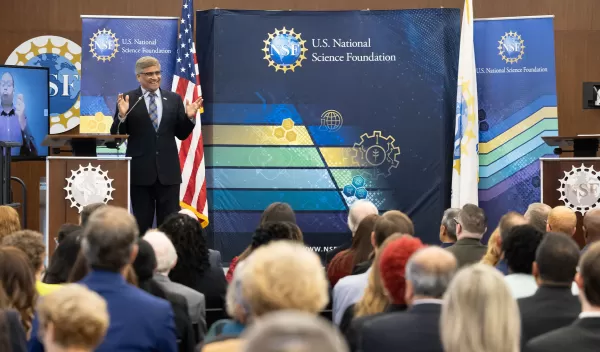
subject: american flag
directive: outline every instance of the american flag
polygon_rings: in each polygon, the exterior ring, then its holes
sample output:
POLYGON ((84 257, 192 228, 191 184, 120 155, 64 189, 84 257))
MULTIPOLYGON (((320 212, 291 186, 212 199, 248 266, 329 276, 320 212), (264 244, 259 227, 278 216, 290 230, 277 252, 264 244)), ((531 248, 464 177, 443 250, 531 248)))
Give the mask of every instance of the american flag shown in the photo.
MULTIPOLYGON (((182 208, 192 210, 200 220, 203 227, 208 226, 208 212, 203 141, 201 126, 200 113, 204 111, 201 107, 196 117, 196 124, 194 130, 186 140, 182 141, 176 139, 179 151, 179 158, 182 176, 182 183, 180 187, 180 203, 182 208)), ((185 101, 192 102, 198 99, 202 94, 198 72, 198 66, 193 36, 193 25, 194 21, 193 0, 183 0, 182 13, 180 21, 175 70, 172 86, 172 91, 178 93, 185 101)))

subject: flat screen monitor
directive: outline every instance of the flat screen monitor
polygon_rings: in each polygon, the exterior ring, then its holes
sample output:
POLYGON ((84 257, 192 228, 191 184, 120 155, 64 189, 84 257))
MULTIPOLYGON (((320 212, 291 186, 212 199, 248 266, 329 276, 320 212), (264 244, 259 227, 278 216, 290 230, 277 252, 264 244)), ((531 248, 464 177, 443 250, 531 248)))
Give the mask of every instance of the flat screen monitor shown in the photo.
POLYGON ((48 148, 41 145, 42 141, 49 132, 49 111, 50 106, 49 85, 49 69, 44 67, 18 66, 0 65, 0 145, 12 146, 11 153, 14 160, 36 159, 48 156, 48 148))

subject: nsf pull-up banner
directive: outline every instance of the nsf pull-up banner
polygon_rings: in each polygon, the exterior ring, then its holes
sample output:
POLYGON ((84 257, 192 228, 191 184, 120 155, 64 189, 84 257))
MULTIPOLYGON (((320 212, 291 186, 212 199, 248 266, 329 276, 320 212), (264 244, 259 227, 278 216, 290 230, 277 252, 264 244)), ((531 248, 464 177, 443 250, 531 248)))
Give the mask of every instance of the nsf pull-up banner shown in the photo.
POLYGON ((207 183, 211 223, 207 229, 227 261, 244 250, 260 221, 262 212, 273 202, 285 202, 293 207, 306 244, 321 253, 351 240, 347 219, 349 207, 359 199, 371 200, 382 211, 396 209, 407 213, 414 221, 417 235, 425 242, 438 243, 439 222, 444 209, 449 203, 461 11, 457 9, 436 9, 388 11, 304 12, 276 11, 230 11, 217 9, 197 12, 196 32, 199 67, 206 107, 203 119, 207 183))
MULTIPOLYGON (((111 16, 82 16, 82 48, 81 113, 80 132, 85 133, 109 133, 115 111, 117 95, 124 92, 134 89, 139 86, 135 73, 135 63, 140 57, 147 56, 157 57, 161 65, 162 77, 161 88, 170 90, 175 64, 178 24, 179 19, 174 17, 133 17, 111 16)), ((107 150, 99 149, 99 154, 112 154, 115 150, 107 150)))
POLYGON ((552 155, 554 150, 545 144, 541 136, 557 136, 558 130, 554 36, 553 17, 519 18, 475 20, 475 51, 479 105, 480 133, 479 204, 488 214, 488 228, 493 229, 502 215, 511 210, 523 213, 529 204, 540 201, 540 173, 539 158, 552 155))

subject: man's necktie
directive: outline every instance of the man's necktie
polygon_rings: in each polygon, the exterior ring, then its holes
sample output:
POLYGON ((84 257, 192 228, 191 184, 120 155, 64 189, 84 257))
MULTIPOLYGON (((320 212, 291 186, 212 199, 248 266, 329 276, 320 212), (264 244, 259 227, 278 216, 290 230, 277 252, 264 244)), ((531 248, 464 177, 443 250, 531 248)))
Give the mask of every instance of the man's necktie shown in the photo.
POLYGON ((149 110, 149 114, 152 122, 155 129, 155 131, 157 131, 159 126, 158 123, 159 123, 158 118, 157 107, 155 99, 156 97, 156 93, 152 91, 149 95, 150 99, 149 110))

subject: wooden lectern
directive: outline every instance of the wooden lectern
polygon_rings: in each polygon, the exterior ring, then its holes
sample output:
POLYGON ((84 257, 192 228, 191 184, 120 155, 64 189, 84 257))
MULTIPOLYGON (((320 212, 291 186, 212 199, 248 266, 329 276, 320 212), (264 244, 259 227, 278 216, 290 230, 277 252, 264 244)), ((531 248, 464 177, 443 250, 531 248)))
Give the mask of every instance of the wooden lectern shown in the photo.
POLYGON ((555 147, 555 154, 559 155, 565 152, 573 152, 575 157, 561 158, 541 158, 540 170, 541 174, 541 201, 553 207, 561 205, 569 207, 576 212, 578 219, 578 226, 574 239, 583 247, 585 242, 581 228, 583 216, 587 211, 600 207, 600 160, 597 156, 600 139, 600 135, 586 135, 588 136, 565 137, 542 137, 549 146, 555 147))
POLYGON ((48 255, 52 254, 56 246, 55 238, 61 225, 65 223, 77 224, 79 220, 79 215, 84 205, 101 202, 130 209, 129 185, 130 157, 97 157, 96 146, 116 147, 126 140, 127 135, 64 135, 48 135, 41 144, 56 149, 71 146, 74 156, 48 156, 46 164, 46 181, 47 185, 46 200, 46 222, 48 255))

